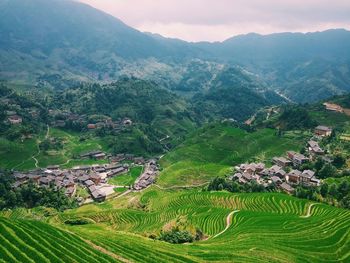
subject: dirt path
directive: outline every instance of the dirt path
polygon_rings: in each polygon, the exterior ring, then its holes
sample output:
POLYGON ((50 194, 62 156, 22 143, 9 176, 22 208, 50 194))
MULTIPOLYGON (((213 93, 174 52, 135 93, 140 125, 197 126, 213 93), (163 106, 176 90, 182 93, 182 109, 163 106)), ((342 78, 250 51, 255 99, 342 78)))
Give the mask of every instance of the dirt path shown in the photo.
POLYGON ((105 254, 119 261, 127 263, 131 263, 134 261, 131 261, 123 257, 113 253, 114 252, 109 251, 102 247, 95 244, 89 240, 85 239, 73 232, 67 229, 62 229, 65 231, 73 235, 78 237, 82 240, 87 244, 92 247, 92 248, 97 250, 104 254, 105 254))
MULTIPOLYGON (((37 146, 38 152, 31 157, 35 162, 35 166, 36 168, 40 168, 39 166, 39 162, 37 158, 36 157, 40 155, 41 151, 40 147, 39 146, 39 145, 41 141, 39 139, 37 142, 37 146)), ((45 137, 45 139, 48 139, 49 135, 50 129, 49 125, 47 125, 47 131, 45 137)))
POLYGON ((163 187, 156 184, 153 184, 153 185, 162 190, 180 189, 193 188, 204 186, 209 184, 209 182, 206 182, 206 183, 195 185, 179 186, 163 187))
POLYGON ((32 158, 35 162, 35 167, 38 168, 39 168, 38 163, 39 163, 38 159, 34 156, 32 156, 32 158))
POLYGON ((119 261, 127 263, 131 263, 132 261, 129 260, 118 255, 114 254, 114 253, 109 251, 104 248, 97 245, 93 243, 89 240, 84 239, 82 240, 93 248, 109 256, 110 256, 115 259, 119 261))
POLYGON ((50 131, 50 127, 51 126, 47 125, 47 131, 45 137, 45 139, 48 139, 50 131))
POLYGON ((231 225, 232 223, 232 218, 234 214, 239 212, 241 210, 236 210, 234 211, 233 211, 227 216, 226 221, 226 228, 222 231, 211 238, 211 239, 214 238, 215 238, 221 235, 227 231, 231 225))
POLYGON ((313 203, 309 205, 307 213, 305 216, 299 216, 302 218, 307 218, 311 216, 311 210, 314 205, 316 205, 316 203, 313 203))
POLYGON ((132 190, 128 190, 123 193, 112 199, 117 199, 122 197, 132 192, 132 190))

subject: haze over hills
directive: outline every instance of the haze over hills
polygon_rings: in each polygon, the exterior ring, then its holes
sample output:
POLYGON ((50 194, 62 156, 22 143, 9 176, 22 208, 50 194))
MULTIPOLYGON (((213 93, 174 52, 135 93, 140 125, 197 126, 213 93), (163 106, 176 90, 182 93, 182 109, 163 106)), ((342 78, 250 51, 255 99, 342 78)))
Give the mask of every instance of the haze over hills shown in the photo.
MULTIPOLYGON (((222 42, 207 42, 193 43, 135 30, 116 18, 77 1, 65 0, 0 0, 0 262, 125 262, 180 262, 350 262, 350 31, 339 29, 307 34, 293 33, 265 35, 252 34, 237 36, 222 42)), ((195 1, 218 18, 223 13, 208 6, 235 2, 242 10, 246 4, 269 6, 266 1, 247 0, 195 1)), ((181 5, 194 16, 201 12, 191 8, 190 0, 163 0, 156 3, 181 5)), ((90 0, 110 7, 117 2, 134 7, 132 1, 90 0)), ((138 15, 144 10, 142 3, 148 6, 154 2, 137 0, 138 15)))
POLYGON ((307 34, 287 33, 263 36, 256 34, 237 36, 220 43, 189 43, 181 40, 164 38, 158 35, 142 33, 126 25, 121 21, 87 5, 72 1, 44 0, 0 0, 0 78, 19 83, 56 85, 59 80, 61 87, 69 87, 80 81, 97 81, 108 82, 116 80, 123 75, 127 75, 154 81, 163 87, 191 96, 196 92, 203 92, 221 71, 237 66, 253 75, 257 85, 283 95, 296 102, 309 102, 350 91, 350 32, 341 29, 307 34))

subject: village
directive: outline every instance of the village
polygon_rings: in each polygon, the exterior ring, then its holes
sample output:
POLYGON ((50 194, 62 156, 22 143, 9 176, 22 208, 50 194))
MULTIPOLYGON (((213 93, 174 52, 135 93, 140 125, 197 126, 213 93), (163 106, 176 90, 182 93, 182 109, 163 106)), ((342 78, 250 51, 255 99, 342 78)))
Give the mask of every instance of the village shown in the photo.
MULTIPOLYGON (((156 160, 146 160, 142 157, 135 157, 131 154, 119 154, 115 156, 109 156, 109 163, 101 165, 78 166, 70 169, 60 169, 58 165, 49 166, 44 169, 38 169, 27 172, 14 172, 15 183, 13 185, 14 189, 30 182, 34 183, 41 187, 53 187, 57 190, 62 190, 69 197, 76 197, 77 188, 85 188, 89 194, 88 198, 77 197, 77 200, 80 205, 95 201, 100 202, 114 196, 116 188, 125 188, 125 190, 132 190, 139 191, 154 183, 157 177, 159 170, 156 160), (133 185, 127 186, 117 186, 108 183, 108 179, 126 174, 133 166, 143 166, 143 172, 133 185)), ((97 159, 104 158, 109 155, 100 151, 93 151, 88 153, 82 154, 83 158, 93 157, 97 159)))
MULTIPOLYGON (((125 117, 114 120, 113 121, 111 117, 102 115, 92 117, 85 114, 80 115, 66 110, 50 109, 48 111, 48 115, 51 119, 48 123, 51 127, 64 128, 72 124, 76 125, 80 127, 84 130, 94 130, 104 128, 112 130, 116 132, 121 131, 127 127, 131 126, 134 122, 129 118, 125 117)), ((6 117, 5 123, 12 125, 18 125, 22 124, 24 119, 23 114, 35 120, 39 118, 40 112, 38 108, 33 107, 27 108, 23 108, 13 100, 7 98, 3 98, 0 100, 0 104, 4 105, 8 110, 5 111, 6 117)))
POLYGON ((272 160, 273 166, 268 169, 266 163, 253 163, 241 164, 234 167, 235 172, 229 179, 237 181, 241 184, 245 184, 254 181, 258 184, 267 187, 271 184, 274 184, 280 190, 290 194, 294 192, 296 186, 300 185, 309 186, 321 186, 321 180, 316 177, 314 171, 307 169, 306 170, 300 169, 302 165, 315 160, 319 157, 323 158, 324 161, 331 162, 331 158, 325 155, 325 151, 319 145, 318 141, 325 137, 331 136, 332 132, 331 128, 324 126, 317 126, 314 131, 314 136, 308 142, 306 148, 308 156, 294 151, 288 151, 285 156, 275 157, 272 160))

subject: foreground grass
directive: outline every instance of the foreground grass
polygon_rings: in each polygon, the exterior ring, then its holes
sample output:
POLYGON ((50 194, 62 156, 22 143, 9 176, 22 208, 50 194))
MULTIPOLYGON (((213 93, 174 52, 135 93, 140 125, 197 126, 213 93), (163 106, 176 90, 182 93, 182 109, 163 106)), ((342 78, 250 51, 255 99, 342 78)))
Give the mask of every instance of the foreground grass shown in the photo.
POLYGON ((133 185, 136 179, 141 175, 143 168, 142 166, 135 166, 137 167, 132 167, 128 173, 113 177, 108 180, 108 183, 114 185, 124 186, 128 186, 133 185))
MULTIPOLYGON (((50 219, 50 225, 38 222, 17 219, 10 222, 6 219, 0 219, 1 233, 0 260, 12 262, 20 249, 18 261, 27 262, 31 259, 35 261, 56 260, 63 253, 67 253, 66 257, 73 257, 74 253, 78 258, 68 258, 68 260, 78 262, 92 262, 87 257, 96 252, 93 247, 89 250, 81 240, 87 240, 109 252, 134 262, 306 262, 347 262, 350 258, 350 211, 321 204, 313 204, 309 201, 297 199, 283 194, 268 193, 260 194, 236 194, 221 192, 211 193, 191 190, 178 192, 170 191, 162 191, 156 188, 151 188, 142 193, 133 193, 129 196, 99 204, 93 204, 63 213, 50 219), (188 224, 201 229, 208 238, 202 241, 184 245, 174 245, 146 238, 150 234, 159 234, 160 230, 170 222, 180 217, 185 219, 188 224), (66 219, 85 218, 93 223, 79 226, 70 226, 63 224, 66 219), (229 228, 218 237, 212 238, 225 229, 227 216, 233 211, 237 211, 230 221, 229 228), (63 248, 72 246, 72 253, 67 252, 63 248), (80 253, 87 253, 79 259, 80 253)), ((110 261, 106 253, 104 257, 97 255, 95 260, 110 261)))
POLYGON ((54 150, 50 150, 46 152, 39 151, 38 144, 45 138, 46 133, 41 134, 32 139, 21 141, 9 141, 3 138, 0 138, 0 168, 24 170, 35 169, 35 157, 38 161, 38 167, 46 167, 49 165, 61 165, 65 168, 69 168, 78 165, 97 164, 106 163, 106 160, 95 161, 97 160, 78 160, 73 158, 81 153, 93 150, 102 150, 106 151, 109 149, 103 140, 96 138, 87 138, 81 141, 79 133, 68 132, 58 129, 50 128, 49 137, 54 138, 63 142, 63 146, 62 149, 54 150))
POLYGON ((167 155, 161 160, 161 164, 164 169, 158 181, 161 186, 167 187, 175 185, 186 185, 203 183, 217 176, 222 176, 229 172, 231 166, 250 161, 269 162, 272 157, 284 154, 288 150, 294 150, 299 151, 307 137, 304 133, 289 133, 281 137, 277 136, 275 130, 269 129, 265 129, 250 133, 240 129, 223 124, 217 124, 203 128, 194 134, 181 145, 167 155))

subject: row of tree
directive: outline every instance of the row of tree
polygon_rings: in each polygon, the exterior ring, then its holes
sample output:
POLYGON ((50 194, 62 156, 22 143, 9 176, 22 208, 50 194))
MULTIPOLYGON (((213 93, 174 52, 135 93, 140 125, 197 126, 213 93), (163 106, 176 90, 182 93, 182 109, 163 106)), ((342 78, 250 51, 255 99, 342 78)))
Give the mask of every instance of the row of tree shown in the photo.
POLYGON ((249 192, 267 192, 274 191, 277 187, 273 184, 271 184, 266 187, 257 183, 254 181, 244 184, 239 184, 238 182, 234 181, 229 181, 224 178, 216 177, 209 184, 207 188, 208 191, 220 191, 225 190, 231 192, 237 193, 244 192, 244 193, 249 192))
POLYGON ((6 173, 2 172, 0 175, 0 210, 7 209, 11 209, 19 207, 30 208, 41 206, 54 208, 61 211, 67 209, 73 208, 77 206, 77 202, 73 199, 67 197, 62 190, 58 190, 53 187, 44 188, 38 186, 32 182, 16 188, 13 187, 14 179, 10 173, 6 173))
POLYGON ((324 183, 319 187, 313 187, 299 186, 296 190, 294 194, 297 197, 316 201, 320 202, 324 202, 341 207, 345 208, 350 209, 350 183, 344 178, 338 185, 334 183, 332 184, 324 183))

